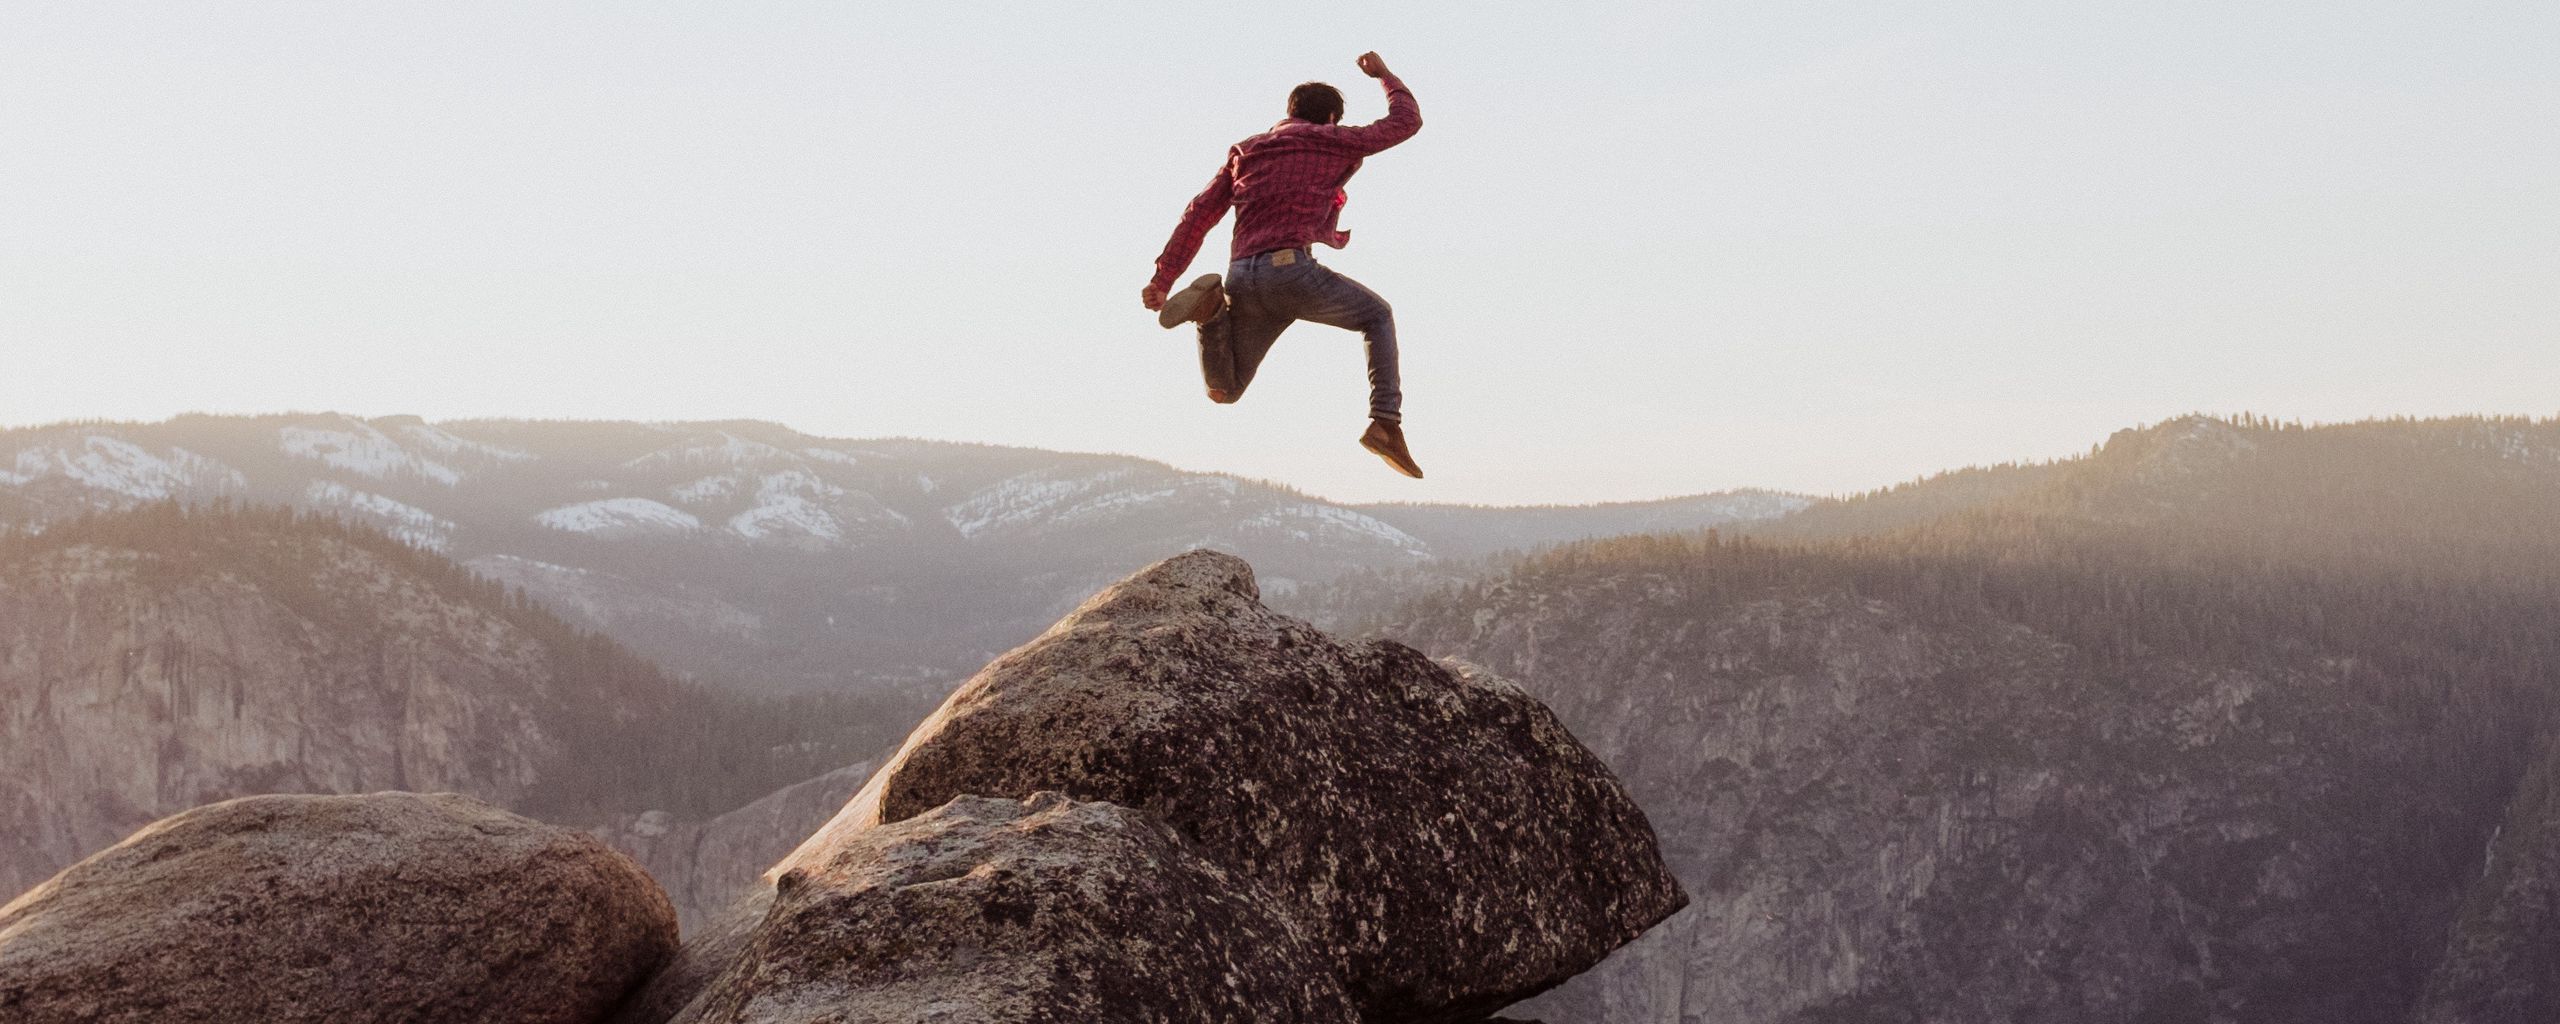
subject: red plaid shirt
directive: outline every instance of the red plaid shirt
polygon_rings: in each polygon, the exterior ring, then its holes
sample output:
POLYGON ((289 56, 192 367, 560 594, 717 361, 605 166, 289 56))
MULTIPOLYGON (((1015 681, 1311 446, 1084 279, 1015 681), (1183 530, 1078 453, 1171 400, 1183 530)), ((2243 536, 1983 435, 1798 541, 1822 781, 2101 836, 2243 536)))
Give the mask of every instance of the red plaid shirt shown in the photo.
POLYGON ((1350 234, 1337 228, 1339 212, 1348 197, 1341 189, 1366 157, 1400 143, 1418 131, 1422 122, 1413 95, 1397 77, 1381 78, 1390 110, 1385 118, 1365 126, 1326 125, 1292 117, 1231 147, 1227 160, 1207 187, 1189 203, 1175 232, 1157 262, 1153 286, 1168 290, 1196 255, 1205 235, 1233 205, 1237 210, 1231 260, 1270 251, 1322 243, 1339 249, 1347 244, 1350 234))

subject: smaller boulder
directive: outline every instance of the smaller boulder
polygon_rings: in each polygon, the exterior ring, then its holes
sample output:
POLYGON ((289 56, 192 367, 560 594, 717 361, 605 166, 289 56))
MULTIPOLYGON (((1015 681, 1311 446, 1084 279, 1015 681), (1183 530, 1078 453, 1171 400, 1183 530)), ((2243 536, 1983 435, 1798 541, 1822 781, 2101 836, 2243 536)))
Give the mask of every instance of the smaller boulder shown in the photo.
POLYGON ((28 1024, 188 1021, 251 1024, 337 1022, 581 1024, 599 1019, 670 957, 676 946, 675 913, 663 892, 636 864, 583 833, 533 821, 454 794, 379 793, 359 796, 258 796, 199 807, 156 822, 0 908, 0 1020, 28 1024))
POLYGON ((728 968, 676 1018, 688 1024, 1061 1024, 1091 1022, 1312 1022, 1354 1024, 1359 1018, 1316 948, 1282 903, 1251 881, 1210 863, 1162 824, 1127 808, 1044 792, 1020 801, 962 796, 926 813, 847 836, 829 855, 780 875, 770 909, 728 968))

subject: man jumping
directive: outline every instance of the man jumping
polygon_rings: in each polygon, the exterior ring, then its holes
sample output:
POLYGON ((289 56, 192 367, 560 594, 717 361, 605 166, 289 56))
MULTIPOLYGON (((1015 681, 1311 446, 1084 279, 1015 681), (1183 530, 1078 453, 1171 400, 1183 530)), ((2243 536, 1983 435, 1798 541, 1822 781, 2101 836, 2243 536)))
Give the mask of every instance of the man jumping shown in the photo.
POLYGON ((1141 295, 1144 307, 1158 312, 1161 327, 1196 321, 1203 374, 1212 402, 1237 402, 1277 337, 1293 322, 1303 320, 1362 332, 1367 350, 1371 422, 1360 440, 1363 446, 1409 477, 1422 478, 1422 472, 1407 450, 1401 428, 1399 366, 1392 312, 1387 302, 1368 288, 1315 262, 1313 244, 1344 248, 1350 233, 1337 229, 1344 184, 1368 157, 1415 135, 1422 124, 1414 97, 1374 51, 1357 58, 1358 69, 1381 82, 1388 98, 1388 116, 1366 126, 1342 126, 1344 99, 1334 87, 1313 81, 1296 87, 1289 96, 1286 120, 1235 145, 1210 185, 1191 201, 1141 295), (1168 297, 1167 290, 1194 258, 1204 237, 1232 205, 1237 211, 1230 262, 1225 278, 1207 273, 1168 297))

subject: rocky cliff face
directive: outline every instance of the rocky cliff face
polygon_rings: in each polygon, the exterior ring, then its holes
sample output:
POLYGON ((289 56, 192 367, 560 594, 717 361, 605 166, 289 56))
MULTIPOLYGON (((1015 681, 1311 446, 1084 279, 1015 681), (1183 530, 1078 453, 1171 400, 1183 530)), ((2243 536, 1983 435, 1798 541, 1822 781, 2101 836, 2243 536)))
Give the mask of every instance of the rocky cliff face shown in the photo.
POLYGON ((2497 788, 2442 776, 2446 756, 2478 729, 2345 696, 2352 667, 2313 656, 2265 667, 2160 660, 2093 677, 2065 643, 2009 621, 1936 621, 1889 603, 1837 592, 1775 597, 1679 620, 1585 592, 1531 609, 1498 602, 1485 630, 1454 625, 1443 642, 1527 678, 1631 781, 1698 904, 1545 1006, 1559 1018, 1617 1021, 1824 1021, 1922 1018, 2021 1021, 2379 1021, 2404 1019, 2425 948, 2440 944, 2497 788))
POLYGON ((517 809, 592 821, 630 805, 735 804, 727 793, 804 774, 815 755, 768 756, 773 741, 743 725, 731 699, 680 686, 609 642, 582 635, 438 558, 371 533, 277 513, 187 512, 168 506, 62 525, 35 537, 0 538, 0 891, 13 894, 155 819, 195 805, 259 792, 344 793, 383 789, 454 790, 517 809))
POLYGON ((2560 932, 2560 749, 2548 735, 2490 840, 2478 880, 2472 884, 2452 922, 2441 960, 2432 971, 2414 1017, 2415 1024, 2516 1024, 2560 1020, 2560 932))
POLYGON ((251 578, 220 572, 197 573, 161 551, 80 543, 32 555, 0 571, 0 780, 0 890, 15 893, 166 813, 243 794, 408 789, 468 791, 503 804, 520 803, 565 749, 538 709, 556 696, 534 640, 487 610, 451 599, 352 544, 322 546, 304 594, 287 597, 251 578), (364 609, 366 629, 335 629, 320 620, 347 609, 364 609))

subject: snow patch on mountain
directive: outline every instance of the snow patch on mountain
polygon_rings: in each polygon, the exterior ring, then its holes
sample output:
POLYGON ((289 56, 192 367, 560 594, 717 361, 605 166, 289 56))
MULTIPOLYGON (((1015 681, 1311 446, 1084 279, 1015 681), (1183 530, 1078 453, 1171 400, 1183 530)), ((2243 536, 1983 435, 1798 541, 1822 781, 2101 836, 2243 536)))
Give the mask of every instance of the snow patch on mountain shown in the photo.
POLYGON ((1034 522, 1048 517, 1073 501, 1079 495, 1133 476, 1132 470, 1117 469, 1096 473, 1073 474, 1042 469, 1009 477, 978 491, 964 501, 945 510, 943 518, 965 537, 973 537, 997 528, 1034 522))
POLYGON ((412 473, 451 487, 459 483, 463 474, 450 467, 406 450, 400 443, 367 424, 352 423, 352 430, 285 427, 280 430, 280 447, 286 454, 314 460, 374 479, 389 479, 400 473, 412 473))
POLYGON ((1062 523, 1126 516, 1148 507, 1188 497, 1195 498, 1218 507, 1229 505, 1237 492, 1234 480, 1222 478, 1178 477, 1150 487, 1108 490, 1093 494, 1057 510, 1054 518, 1062 523))
POLYGON ((563 506, 539 513, 535 518, 543 526, 564 531, 604 535, 701 529, 701 521, 691 514, 654 500, 632 497, 618 497, 563 506))
POLYGON ((102 435, 87 435, 75 445, 63 442, 42 443, 19 450, 12 461, 13 470, 0 474, 0 483, 17 487, 50 476, 61 476, 87 487, 141 500, 162 500, 184 490, 199 489, 229 490, 246 488, 246 476, 219 462, 176 447, 164 457, 123 439, 102 435))
POLYGON ((853 454, 837 450, 819 447, 805 447, 800 450, 802 454, 823 461, 848 466, 862 465, 861 459, 853 454))
POLYGON ((625 463, 625 468, 646 469, 673 466, 708 464, 733 466, 754 462, 778 460, 800 461, 793 453, 769 444, 744 439, 726 431, 716 431, 706 435, 693 435, 681 443, 640 456, 625 463))
POLYGON ((594 570, 571 566, 510 554, 497 554, 470 559, 463 564, 486 576, 507 581, 514 581, 523 573, 532 572, 561 577, 585 577, 599 574, 594 570))
POLYGON ((845 491, 804 470, 795 470, 765 476, 759 483, 756 506, 729 519, 729 530, 753 540, 776 536, 803 536, 830 541, 842 541, 845 530, 820 502, 845 495, 845 491))
POLYGON ((314 481, 306 488, 305 501, 312 506, 340 509, 355 513, 378 526, 394 538, 412 546, 438 552, 448 551, 455 524, 416 507, 377 494, 353 489, 332 481, 314 481))
POLYGON ((907 517, 881 504, 871 495, 838 487, 807 470, 791 470, 766 475, 759 481, 755 506, 729 519, 729 530, 749 539, 800 537, 832 542, 845 540, 849 527, 895 528, 909 525, 907 517))
POLYGON ((422 424, 408 424, 397 428, 401 437, 424 448, 446 455, 469 455, 489 458, 505 462, 522 462, 534 460, 536 456, 529 452, 465 438, 435 426, 422 424))
POLYGON ((686 504, 701 504, 719 501, 735 496, 739 491, 742 482, 737 477, 728 475, 715 475, 702 478, 673 489, 671 493, 679 501, 686 504))
POLYGON ((1371 516, 1348 509, 1304 502, 1278 506, 1247 519, 1240 525, 1246 529, 1269 529, 1286 533, 1294 540, 1306 542, 1346 539, 1385 544, 1419 558, 1429 557, 1428 544, 1406 532, 1371 516))
POLYGON ((1000 529, 1025 526, 1058 526, 1124 517, 1161 505, 1190 502, 1205 510, 1232 507, 1240 490, 1234 478, 1142 474, 1136 469, 1122 468, 1095 472, 1034 471, 1010 477, 975 492, 970 498, 945 510, 944 518, 964 536, 973 537, 1000 529))

